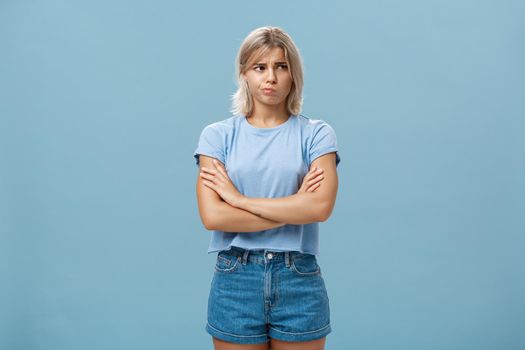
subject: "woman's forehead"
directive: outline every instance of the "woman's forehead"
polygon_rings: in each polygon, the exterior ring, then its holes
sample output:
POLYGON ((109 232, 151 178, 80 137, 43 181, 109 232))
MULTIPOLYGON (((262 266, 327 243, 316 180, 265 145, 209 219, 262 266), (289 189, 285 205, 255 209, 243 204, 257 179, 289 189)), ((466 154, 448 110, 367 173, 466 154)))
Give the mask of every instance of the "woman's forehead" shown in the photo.
POLYGON ((278 60, 287 61, 283 47, 261 47, 255 51, 249 61, 250 62, 260 62, 270 60, 278 60))

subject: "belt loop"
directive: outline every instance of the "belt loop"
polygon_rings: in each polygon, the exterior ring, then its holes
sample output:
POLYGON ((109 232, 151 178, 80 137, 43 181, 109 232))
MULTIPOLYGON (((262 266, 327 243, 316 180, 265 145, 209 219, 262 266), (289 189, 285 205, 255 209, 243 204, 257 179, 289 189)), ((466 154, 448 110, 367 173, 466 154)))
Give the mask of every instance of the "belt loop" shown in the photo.
POLYGON ((290 267, 290 262, 289 251, 285 251, 285 261, 286 267, 290 267))
POLYGON ((242 263, 244 265, 248 264, 247 263, 247 259, 249 252, 249 251, 250 250, 246 249, 243 254, 242 263))

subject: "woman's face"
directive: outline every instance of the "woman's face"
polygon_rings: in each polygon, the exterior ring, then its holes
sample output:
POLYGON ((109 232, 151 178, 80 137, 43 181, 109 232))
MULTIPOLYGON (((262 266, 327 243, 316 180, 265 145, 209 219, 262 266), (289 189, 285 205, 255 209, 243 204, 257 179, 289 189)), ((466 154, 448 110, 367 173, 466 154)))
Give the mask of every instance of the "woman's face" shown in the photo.
POLYGON ((281 47, 275 47, 270 49, 261 57, 252 63, 242 75, 246 80, 255 105, 278 106, 285 103, 292 86, 292 79, 287 62, 285 58, 284 51, 281 47))

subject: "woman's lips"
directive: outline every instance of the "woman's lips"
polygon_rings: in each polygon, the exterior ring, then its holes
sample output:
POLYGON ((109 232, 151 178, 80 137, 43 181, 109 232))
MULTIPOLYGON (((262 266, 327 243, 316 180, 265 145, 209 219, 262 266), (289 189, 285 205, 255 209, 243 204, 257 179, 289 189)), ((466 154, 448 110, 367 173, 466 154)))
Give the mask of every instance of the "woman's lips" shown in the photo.
POLYGON ((263 92, 266 94, 274 94, 275 92, 275 90, 271 89, 263 89, 263 92))

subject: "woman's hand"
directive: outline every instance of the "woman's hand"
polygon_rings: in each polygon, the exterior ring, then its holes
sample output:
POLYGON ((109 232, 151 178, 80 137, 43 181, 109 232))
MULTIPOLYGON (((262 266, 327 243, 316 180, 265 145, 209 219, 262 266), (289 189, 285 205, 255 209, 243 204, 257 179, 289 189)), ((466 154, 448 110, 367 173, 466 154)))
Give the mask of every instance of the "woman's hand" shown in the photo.
POLYGON ((313 192, 319 187, 321 182, 324 178, 323 173, 323 169, 319 169, 316 167, 314 167, 307 173, 303 180, 303 182, 298 192, 296 193, 313 192))
POLYGON ((213 158, 213 163, 216 169, 211 169, 203 167, 202 166, 200 175, 203 180, 203 184, 210 188, 219 194, 220 197, 229 204, 235 207, 239 207, 239 203, 245 198, 236 188, 231 181, 224 167, 221 163, 214 159, 213 158))

